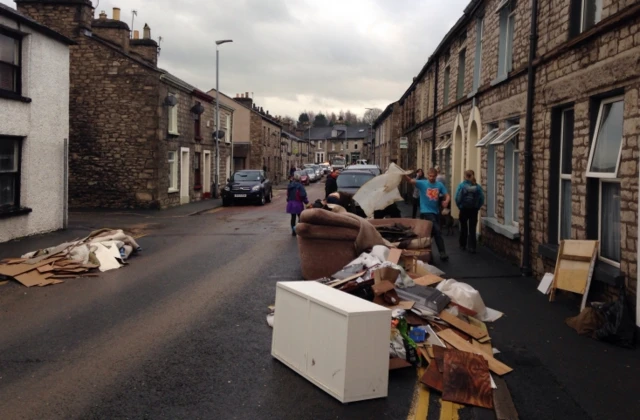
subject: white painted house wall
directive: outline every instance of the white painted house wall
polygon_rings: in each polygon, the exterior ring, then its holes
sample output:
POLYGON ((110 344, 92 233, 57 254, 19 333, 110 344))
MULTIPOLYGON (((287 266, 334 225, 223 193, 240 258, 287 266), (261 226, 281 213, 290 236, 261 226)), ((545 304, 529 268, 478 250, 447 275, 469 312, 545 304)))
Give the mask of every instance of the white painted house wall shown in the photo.
POLYGON ((0 17, 0 24, 28 33, 22 41, 22 96, 32 99, 31 104, 0 97, 0 136, 22 136, 21 184, 20 201, 21 206, 31 208, 32 212, 25 215, 0 218, 0 243, 16 238, 61 229, 66 215, 64 175, 64 144, 69 135, 69 46, 59 41, 42 34, 23 24, 19 25, 8 17, 0 17))

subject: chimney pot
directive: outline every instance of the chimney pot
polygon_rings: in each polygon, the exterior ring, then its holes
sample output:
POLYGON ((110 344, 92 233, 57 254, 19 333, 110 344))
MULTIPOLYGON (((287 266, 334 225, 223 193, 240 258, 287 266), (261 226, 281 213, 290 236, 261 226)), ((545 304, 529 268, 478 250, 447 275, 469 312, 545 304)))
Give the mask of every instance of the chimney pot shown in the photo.
POLYGON ((150 28, 146 22, 143 29, 143 38, 146 39, 151 39, 151 32, 150 28))
POLYGON ((139 40, 139 32, 138 30, 134 30, 133 38, 137 40, 138 38, 139 40))
POLYGON ((249 92, 246 92, 246 96, 244 97, 249 98, 249 92))
POLYGON ((113 10, 113 20, 115 20, 119 21, 120 19, 120 11, 121 9, 117 7, 114 7, 113 10))
POLYGON ((100 12, 99 19, 102 20, 106 20, 107 16, 107 15, 104 10, 100 12))

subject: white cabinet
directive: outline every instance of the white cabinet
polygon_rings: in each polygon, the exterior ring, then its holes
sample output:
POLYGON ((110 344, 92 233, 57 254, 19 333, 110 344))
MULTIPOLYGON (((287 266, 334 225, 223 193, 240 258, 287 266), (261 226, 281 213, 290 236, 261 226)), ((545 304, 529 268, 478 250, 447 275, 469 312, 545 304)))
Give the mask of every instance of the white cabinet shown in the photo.
POLYGON ((388 386, 389 352, 391 310, 313 281, 277 282, 274 325, 271 355, 343 403, 383 397, 387 396, 388 386))

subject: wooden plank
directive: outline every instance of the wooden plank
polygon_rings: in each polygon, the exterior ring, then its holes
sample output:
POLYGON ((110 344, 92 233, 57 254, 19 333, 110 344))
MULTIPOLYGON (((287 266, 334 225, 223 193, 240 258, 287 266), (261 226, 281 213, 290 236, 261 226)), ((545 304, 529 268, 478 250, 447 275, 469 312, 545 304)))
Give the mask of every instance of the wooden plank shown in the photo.
POLYGON ((428 287, 426 286, 431 286, 445 280, 433 274, 429 274, 424 276, 414 279, 414 281, 417 285, 428 287))
POLYGON ((483 352, 489 354, 493 354, 493 348, 491 344, 487 342, 488 343, 481 343, 474 339, 471 342, 472 346, 478 350, 478 352, 483 352))
POLYGON ((441 404, 439 420, 459 420, 459 410, 465 407, 459 404, 448 401, 441 400, 441 404))
POLYGON ((400 358, 390 358, 389 361, 389 370, 395 370, 410 367, 414 366, 413 365, 405 360, 400 358))
POLYGON ((487 332, 464 321, 452 314, 446 311, 442 311, 439 315, 440 318, 454 327, 459 330, 467 334, 476 339, 479 339, 483 337, 487 336, 487 332))
POLYGON ((497 389, 493 389, 494 407, 497 420, 518 420, 519 417, 506 383, 503 378, 493 377, 495 384, 496 382, 497 389))
POLYGON ((54 275, 50 273, 41 274, 36 270, 32 270, 23 274, 13 277, 22 284, 27 287, 31 287, 36 286, 42 283, 47 283, 47 279, 54 275))
POLYGON ((442 392, 443 388, 443 376, 438 370, 436 363, 430 363, 428 367, 425 371, 423 375, 420 379, 420 382, 433 389, 437 391, 442 392))
POLYGON ((436 346, 432 348, 434 356, 434 360, 435 362, 439 372, 442 373, 444 372, 444 356, 446 349, 442 347, 436 346))
POLYGON ((444 354, 443 391, 443 400, 486 408, 493 408, 493 395, 489 370, 488 362, 480 355, 453 349, 447 349, 444 354))
POLYGON ((348 283, 348 282, 356 279, 366 273, 366 271, 362 271, 344 279, 330 285, 332 286, 329 287, 335 288, 344 284, 348 283))
MULTIPOLYGON (((478 349, 474 348, 470 343, 462 339, 451 330, 447 329, 437 333, 441 338, 454 347, 459 350, 471 353, 478 353, 478 349)), ((482 355, 488 362, 490 370, 498 375, 503 375, 512 371, 512 368, 494 358, 492 354, 482 353, 482 355)))
POLYGON ((387 261, 397 265, 400 260, 402 254, 402 250, 397 248, 391 248, 389 254, 387 258, 387 261))

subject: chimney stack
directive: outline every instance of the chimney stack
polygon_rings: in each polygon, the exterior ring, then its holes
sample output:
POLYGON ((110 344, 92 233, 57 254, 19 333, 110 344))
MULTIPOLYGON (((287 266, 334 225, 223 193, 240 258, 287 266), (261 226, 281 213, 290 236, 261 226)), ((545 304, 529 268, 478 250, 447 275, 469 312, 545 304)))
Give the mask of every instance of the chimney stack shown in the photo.
POLYGON ((113 20, 115 20, 119 21, 120 19, 120 8, 116 7, 114 7, 113 10, 113 20))
POLYGON ((137 39, 135 40, 139 39, 139 32, 138 30, 134 30, 133 39, 137 39))
POLYGON ((235 101, 251 109, 255 107, 251 98, 250 99, 247 92, 246 96, 244 93, 239 93, 236 98, 234 98, 235 101))
POLYGON ((101 11, 101 13, 99 15, 99 19, 102 20, 106 20, 107 18, 107 13, 106 15, 105 11, 101 11))
POLYGON ((143 39, 151 39, 151 32, 150 28, 146 22, 145 25, 143 29, 143 39))

